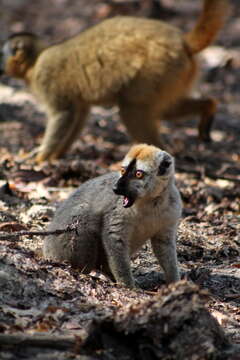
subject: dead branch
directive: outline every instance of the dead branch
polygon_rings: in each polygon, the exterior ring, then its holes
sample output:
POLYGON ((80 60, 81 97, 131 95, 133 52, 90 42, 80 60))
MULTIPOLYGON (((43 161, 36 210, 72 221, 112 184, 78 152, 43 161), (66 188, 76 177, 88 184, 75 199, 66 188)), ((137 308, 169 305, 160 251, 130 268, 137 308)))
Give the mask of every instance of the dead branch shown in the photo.
POLYGON ((221 174, 217 174, 213 172, 206 170, 205 169, 204 174, 202 171, 192 168, 184 166, 179 166, 178 164, 177 169, 177 171, 186 173, 190 173, 195 175, 199 178, 202 178, 203 176, 208 177, 214 180, 224 180, 231 181, 236 183, 240 183, 240 178, 237 176, 225 175, 221 174))
POLYGON ((71 347, 75 345, 77 340, 77 337, 68 335, 69 336, 60 336, 48 334, 40 335, 13 334, 0 334, 0 342, 1 346, 32 346, 47 347, 65 349, 71 347))
POLYGON ((17 232, 12 233, 6 232, 2 232, 2 234, 0 234, 0 240, 9 240, 9 241, 17 239, 18 237, 25 236, 43 236, 43 237, 51 235, 60 235, 64 233, 71 232, 77 232, 77 225, 75 222, 74 224, 68 225, 66 228, 62 229, 58 229, 51 231, 28 231, 24 230, 17 232))

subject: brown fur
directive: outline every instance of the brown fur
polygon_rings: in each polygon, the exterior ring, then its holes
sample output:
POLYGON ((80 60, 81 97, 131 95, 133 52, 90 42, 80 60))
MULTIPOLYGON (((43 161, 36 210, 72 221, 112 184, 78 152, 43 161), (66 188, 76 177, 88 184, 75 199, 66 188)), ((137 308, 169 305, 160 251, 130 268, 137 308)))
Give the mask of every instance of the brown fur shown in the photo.
POLYGON ((59 157, 68 149, 83 126, 91 105, 118 105, 121 117, 131 137, 136 141, 163 147, 158 131, 159 118, 173 119, 190 114, 200 114, 199 131, 200 138, 208 141, 216 103, 211 99, 194 99, 188 96, 197 73, 197 63, 193 53, 200 51, 212 41, 224 21, 228 0, 205 0, 203 10, 196 27, 185 36, 175 27, 160 21, 130 17, 116 17, 105 21, 60 44, 45 48, 35 36, 20 34, 12 37, 4 44, 4 69, 6 74, 24 79, 38 99, 45 105, 48 116, 47 128, 37 158, 38 162, 59 157))
POLYGON ((194 54, 199 52, 208 46, 215 38, 217 34, 222 27, 230 11, 229 1, 225 0, 205 0, 203 11, 196 24, 194 28, 189 33, 185 34, 184 38, 188 46, 191 53, 194 54))
POLYGON ((156 151, 157 149, 159 152, 159 149, 154 146, 150 146, 146 144, 140 144, 133 146, 129 151, 127 155, 128 158, 133 159, 144 161, 151 161, 152 158, 156 151))

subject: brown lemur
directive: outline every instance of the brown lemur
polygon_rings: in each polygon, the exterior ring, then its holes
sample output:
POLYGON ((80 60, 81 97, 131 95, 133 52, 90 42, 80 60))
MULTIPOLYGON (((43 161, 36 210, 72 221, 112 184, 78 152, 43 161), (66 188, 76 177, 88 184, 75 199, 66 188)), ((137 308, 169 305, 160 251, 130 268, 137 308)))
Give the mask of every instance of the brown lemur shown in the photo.
POLYGON ((101 270, 119 282, 129 287, 134 287, 134 281, 131 271, 130 262, 131 256, 150 238, 153 251, 164 271, 167 283, 178 281, 180 277, 178 268, 176 250, 176 232, 181 213, 182 207, 180 195, 175 185, 174 174, 174 160, 171 155, 152 145, 139 144, 133 146, 123 160, 120 172, 113 172, 91 179, 83 184, 66 200, 58 208, 48 230, 52 231, 65 228, 73 223, 77 223, 76 232, 67 232, 59 236, 51 235, 45 239, 43 250, 44 257, 59 262, 65 261, 78 268, 84 273, 88 273, 94 269, 101 270))
POLYGON ((200 114, 199 135, 202 140, 210 140, 209 134, 216 107, 215 100, 208 98, 194 99, 188 95, 197 74, 197 63, 195 55, 208 46, 215 38, 226 18, 229 8, 229 0, 204 0, 202 12, 194 28, 185 34, 177 28, 162 21, 130 17, 113 17, 59 44, 46 47, 36 35, 21 33, 10 36, 3 46, 0 64, 0 70, 9 76, 24 79, 34 94, 45 107, 48 117, 47 127, 37 157, 37 161, 57 158, 66 151, 82 128, 91 105, 118 105, 121 118, 133 140, 163 147, 158 130, 158 121, 162 118, 171 119, 193 114, 200 114))

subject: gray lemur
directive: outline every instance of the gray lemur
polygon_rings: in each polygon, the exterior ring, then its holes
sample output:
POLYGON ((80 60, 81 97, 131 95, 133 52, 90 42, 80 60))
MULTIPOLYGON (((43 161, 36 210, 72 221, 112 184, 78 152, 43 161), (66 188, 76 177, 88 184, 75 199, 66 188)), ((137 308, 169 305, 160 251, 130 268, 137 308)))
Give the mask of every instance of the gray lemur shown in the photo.
POLYGON ((43 251, 45 258, 60 262, 65 261, 87 273, 94 269, 99 269, 111 276, 118 282, 130 287, 134 287, 134 281, 130 266, 130 258, 147 240, 151 239, 152 248, 159 262, 165 273, 167 283, 179 281, 179 274, 176 251, 176 232, 182 209, 180 195, 175 185, 174 178, 174 160, 172 156, 156 147, 144 144, 140 144, 132 147, 123 160, 120 172, 112 172, 88 181, 80 186, 57 210, 48 230, 53 230, 63 228, 73 223, 73 219, 77 220, 77 232, 68 232, 59 236, 53 235, 49 236, 45 239, 43 251))

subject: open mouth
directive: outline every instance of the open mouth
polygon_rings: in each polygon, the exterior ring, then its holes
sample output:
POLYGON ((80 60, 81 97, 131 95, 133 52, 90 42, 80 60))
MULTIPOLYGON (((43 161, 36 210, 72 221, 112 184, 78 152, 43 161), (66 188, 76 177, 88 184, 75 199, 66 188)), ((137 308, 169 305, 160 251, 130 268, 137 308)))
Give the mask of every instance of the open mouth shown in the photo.
POLYGON ((134 199, 134 198, 126 196, 124 196, 123 201, 123 206, 124 208, 128 208, 132 206, 133 205, 135 200, 134 199))

